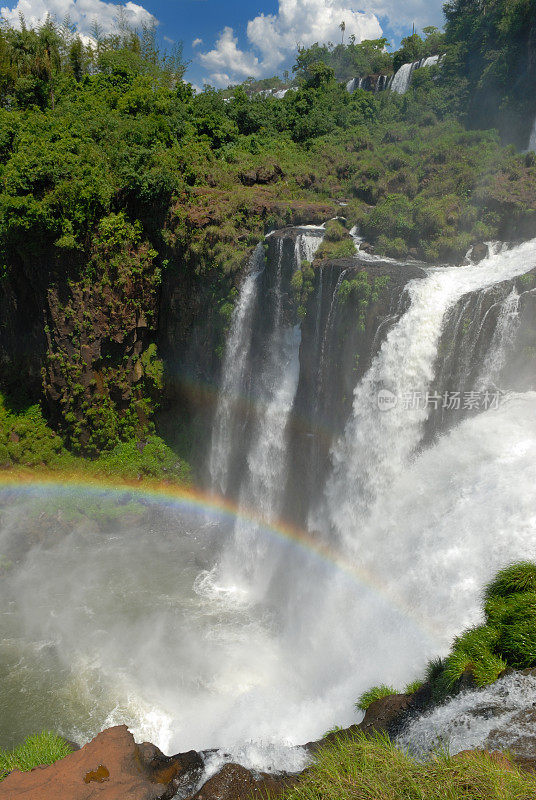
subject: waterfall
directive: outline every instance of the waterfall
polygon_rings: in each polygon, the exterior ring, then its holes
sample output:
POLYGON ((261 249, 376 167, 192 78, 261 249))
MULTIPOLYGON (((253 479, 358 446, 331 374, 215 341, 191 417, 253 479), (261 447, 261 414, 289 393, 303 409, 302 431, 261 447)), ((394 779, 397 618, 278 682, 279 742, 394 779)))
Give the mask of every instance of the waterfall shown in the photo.
POLYGON ((513 346, 519 326, 519 308, 520 296, 515 287, 501 304, 500 312, 488 353, 485 358, 476 386, 477 390, 488 390, 496 388, 496 383, 506 363, 507 357, 513 346))
MULTIPOLYGON (((250 768, 296 771, 305 766, 303 752, 291 747, 318 738, 332 726, 359 722, 353 706, 359 694, 374 684, 388 683, 398 688, 423 675, 426 660, 446 653, 455 634, 480 622, 481 588, 507 562, 536 558, 536 396, 533 373, 505 402, 462 418, 431 440, 422 440, 430 409, 414 408, 412 398, 420 393, 435 402, 435 383, 449 352, 443 337, 455 338, 463 369, 475 362, 485 383, 494 382, 504 360, 510 372, 532 366, 525 349, 532 342, 533 298, 531 283, 515 279, 536 266, 536 239, 501 253, 497 247, 478 265, 422 270, 408 263, 368 260, 369 277, 389 275, 387 297, 371 303, 365 332, 358 332, 358 305, 338 302, 338 283, 346 269, 356 276, 363 260, 325 261, 315 272, 305 317, 299 325, 290 281, 300 263, 313 257, 323 231, 304 228, 273 233, 251 262, 230 325, 209 461, 213 491, 226 487, 228 502, 162 495, 76 486, 10 486, 0 491, 0 555, 13 565, 1 571, 0 606, 10 611, 0 616, 0 705, 8 736, 49 728, 82 743, 110 724, 127 724, 138 740, 152 739, 167 753, 215 748, 250 768), (278 520, 285 488, 307 484, 312 435, 322 436, 334 461, 325 486, 314 484, 318 523, 303 531, 278 520), (321 421, 311 420, 321 363, 326 370, 321 401, 329 409, 321 421), (355 354, 366 354, 356 373, 355 354)), ((431 741, 442 728, 460 735, 459 746, 495 741, 478 711, 496 702, 491 692, 457 698, 464 707, 444 706, 445 716, 431 718, 412 734, 412 742, 431 741), (467 730, 457 730, 453 720, 461 715, 467 730)), ((509 723, 533 701, 534 685, 501 684, 509 723)))
POLYGON ((416 65, 415 63, 407 63, 402 65, 396 73, 390 86, 391 90, 399 94, 403 94, 406 93, 410 86, 411 82, 411 77, 416 65))
MULTIPOLYGON (((234 313, 224 366, 224 376, 215 420, 210 457, 212 486, 214 491, 227 491, 228 481, 225 470, 229 465, 233 445, 231 438, 236 429, 232 427, 233 409, 248 391, 253 391, 254 421, 249 442, 242 452, 246 468, 237 493, 239 507, 245 510, 254 509, 259 518, 268 522, 279 517, 285 489, 285 477, 288 464, 287 429, 298 385, 299 373, 300 326, 289 320, 284 308, 284 301, 288 291, 283 274, 284 258, 284 239, 277 239, 277 261, 275 265, 275 278, 271 291, 272 298, 270 334, 262 346, 261 368, 253 378, 252 388, 245 385, 245 377, 252 369, 248 365, 252 348, 252 307, 258 269, 246 279, 234 313)), ((235 526, 235 546, 241 553, 244 570, 249 573, 261 566, 262 544, 257 539, 259 525, 239 517, 235 526)), ((305 227, 293 242, 292 273, 305 261, 311 262, 322 240, 323 229, 312 225, 310 234, 305 227)), ((234 576, 232 583, 236 585, 236 565, 223 564, 218 576, 220 583, 224 573, 230 569, 234 576)))
POLYGON ((222 367, 222 379, 212 431, 212 440, 209 458, 209 466, 210 480, 213 490, 225 494, 228 487, 228 476, 233 440, 237 433, 237 422, 238 406, 241 398, 240 393, 243 387, 246 369, 250 352, 255 305, 257 300, 258 278, 264 266, 264 253, 263 244, 258 244, 250 261, 249 272, 244 282, 233 314, 222 367))
POLYGON ((324 521, 345 541, 356 541, 357 524, 405 467, 421 441, 431 406, 440 402, 441 398, 432 399, 430 403, 414 403, 415 398, 426 398, 434 395, 433 379, 439 339, 447 312, 463 295, 514 277, 526 271, 528 263, 535 260, 535 242, 529 242, 513 250, 491 256, 474 266, 433 269, 425 280, 412 282, 408 287, 411 303, 410 308, 389 333, 369 371, 355 389, 352 415, 343 435, 333 448, 332 456, 333 468, 326 486, 324 521))
POLYGON ((415 62, 403 64, 396 73, 388 88, 399 94, 405 94, 410 87, 413 75, 415 70, 424 67, 429 67, 438 64, 442 58, 437 55, 427 57, 415 62))
POLYGON ((528 151, 531 152, 536 152, 536 120, 535 118, 533 125, 530 136, 528 147, 528 151))

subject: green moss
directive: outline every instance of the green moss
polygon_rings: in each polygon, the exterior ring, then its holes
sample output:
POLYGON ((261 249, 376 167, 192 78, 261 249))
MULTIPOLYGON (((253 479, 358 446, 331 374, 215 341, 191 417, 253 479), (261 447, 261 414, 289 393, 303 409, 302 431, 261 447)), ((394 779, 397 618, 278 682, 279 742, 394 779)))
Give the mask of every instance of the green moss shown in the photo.
POLYGON ((178 458, 174 452, 157 436, 150 436, 144 441, 131 441, 117 445, 110 453, 102 455, 94 464, 96 471, 107 476, 121 475, 128 478, 134 478, 142 476, 161 479, 166 478, 184 483, 188 483, 191 478, 189 465, 178 458))
POLYGON ((461 637, 455 638, 451 653, 445 661, 444 670, 442 678, 446 687, 450 690, 454 689, 458 680, 467 672, 472 674, 477 685, 484 686, 494 682, 507 666, 506 662, 499 656, 495 652, 499 636, 497 630, 487 625, 466 631, 461 637))

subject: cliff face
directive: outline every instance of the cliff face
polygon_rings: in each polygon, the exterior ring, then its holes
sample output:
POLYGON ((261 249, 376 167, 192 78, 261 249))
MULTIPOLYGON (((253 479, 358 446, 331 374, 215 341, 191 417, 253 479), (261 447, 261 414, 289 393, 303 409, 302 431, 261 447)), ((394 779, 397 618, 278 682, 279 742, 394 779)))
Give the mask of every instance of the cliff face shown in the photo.
POLYGON ((328 469, 330 449, 337 437, 342 433, 351 411, 355 386, 368 369, 389 331, 407 307, 408 298, 404 290, 410 280, 423 278, 425 273, 417 263, 405 265, 387 261, 363 261, 356 258, 321 261, 315 267, 314 290, 309 299, 306 316, 302 326, 302 338, 300 350, 300 374, 290 435, 291 462, 286 502, 286 515, 302 524, 305 511, 322 486, 328 469))
POLYGON ((506 402, 510 392, 524 392, 536 389, 536 270, 532 269, 524 275, 466 295, 460 299, 450 312, 441 338, 435 370, 435 392, 440 395, 458 393, 462 400, 460 407, 433 409, 428 420, 426 436, 428 440, 459 422, 464 418, 483 409, 487 403, 506 402), (471 392, 475 393, 475 407, 464 407, 464 398, 471 392))

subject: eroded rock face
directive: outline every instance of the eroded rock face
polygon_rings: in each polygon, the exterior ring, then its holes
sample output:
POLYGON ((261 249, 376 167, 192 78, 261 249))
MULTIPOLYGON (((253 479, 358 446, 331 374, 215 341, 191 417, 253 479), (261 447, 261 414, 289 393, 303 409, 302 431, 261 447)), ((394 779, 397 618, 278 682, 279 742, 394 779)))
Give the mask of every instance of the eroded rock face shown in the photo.
POLYGON ((91 800, 97 798, 103 800, 170 800, 184 784, 198 780, 203 767, 201 757, 194 751, 169 758, 165 756, 152 744, 137 745, 126 726, 119 726, 102 732, 83 748, 50 766, 37 768, 27 773, 16 771, 10 774, 0 785, 0 800, 91 800))

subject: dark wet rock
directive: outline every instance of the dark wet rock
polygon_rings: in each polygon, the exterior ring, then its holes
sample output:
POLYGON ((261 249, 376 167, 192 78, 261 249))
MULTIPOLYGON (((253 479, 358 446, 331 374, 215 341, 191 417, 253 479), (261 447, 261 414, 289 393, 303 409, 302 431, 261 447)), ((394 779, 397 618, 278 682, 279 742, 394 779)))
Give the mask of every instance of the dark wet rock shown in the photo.
POLYGON ((263 773, 255 774, 251 771, 237 764, 231 763, 225 765, 219 772, 207 781, 204 785, 194 796, 191 800, 249 800, 253 797, 264 798, 268 797, 273 798, 277 797, 297 783, 299 777, 285 774, 280 776, 263 773))
POLYGON ((481 261, 488 256, 488 246, 484 243, 479 243, 474 245, 472 249, 471 256, 472 261, 477 262, 481 261))
POLYGON ((322 747, 335 741, 339 736, 354 736, 361 732, 369 735, 377 733, 386 733, 392 736, 413 709, 413 695, 398 694, 388 696, 374 701, 369 707, 362 722, 341 730, 332 732, 319 741, 311 742, 303 746, 309 753, 314 754, 322 747))
POLYGON ((0 800, 91 800, 97 797, 101 800, 170 800, 188 779, 194 784, 201 774, 203 763, 198 753, 191 752, 167 758, 152 744, 137 745, 132 735, 125 726, 118 726, 102 732, 83 748, 50 766, 40 767, 25 773, 14 771, 0 784, 0 800))

